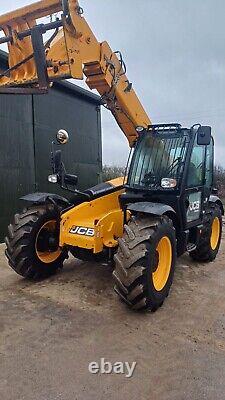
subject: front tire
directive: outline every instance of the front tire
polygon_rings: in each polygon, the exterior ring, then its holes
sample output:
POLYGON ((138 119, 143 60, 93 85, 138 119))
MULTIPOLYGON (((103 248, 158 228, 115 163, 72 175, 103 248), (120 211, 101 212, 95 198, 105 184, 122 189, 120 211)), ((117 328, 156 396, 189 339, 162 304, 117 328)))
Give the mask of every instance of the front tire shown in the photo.
POLYGON ((58 210, 51 205, 42 205, 38 206, 33 206, 14 216, 13 223, 8 226, 8 234, 5 239, 6 246, 6 250, 5 254, 8 259, 9 265, 20 275, 26 278, 34 279, 43 278, 53 274, 63 265, 63 261, 67 258, 67 252, 63 249, 59 249, 59 215, 58 210))
POLYGON ((145 310, 156 311, 163 303, 169 292, 173 280, 176 258, 176 239, 175 230, 171 221, 167 216, 157 217, 150 217, 145 215, 132 217, 128 224, 124 226, 124 234, 123 238, 119 239, 119 246, 118 251, 114 258, 115 262, 115 268, 113 275, 116 283, 115 290, 118 295, 132 308, 136 310, 145 310))

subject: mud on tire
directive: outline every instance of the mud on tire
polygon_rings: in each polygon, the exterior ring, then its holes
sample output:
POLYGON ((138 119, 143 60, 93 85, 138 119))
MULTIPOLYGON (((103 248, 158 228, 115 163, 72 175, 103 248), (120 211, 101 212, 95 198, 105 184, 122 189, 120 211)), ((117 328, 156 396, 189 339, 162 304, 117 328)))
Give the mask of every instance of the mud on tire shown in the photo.
POLYGON ((34 206, 27 209, 24 209, 22 213, 15 215, 12 223, 8 227, 8 233, 5 239, 6 247, 5 253, 10 266, 20 275, 26 278, 34 279, 43 278, 55 273, 58 269, 62 267, 64 261, 67 256, 67 252, 63 250, 55 254, 58 254, 53 261, 45 263, 38 256, 36 249, 36 240, 41 228, 49 221, 57 221, 59 216, 58 212, 52 205, 34 206))
POLYGON ((167 216, 159 217, 142 216, 133 216, 126 226, 124 226, 124 234, 123 238, 119 239, 119 246, 117 254, 114 256, 115 264, 115 268, 113 276, 116 283, 115 290, 118 295, 132 308, 136 310, 147 310, 156 311, 163 303, 169 292, 173 278, 176 259, 176 241, 175 230, 171 221, 167 216), (159 262, 158 246, 162 238, 167 238, 171 251, 170 264, 167 278, 163 287, 156 289, 154 281, 154 273, 157 269, 159 262))

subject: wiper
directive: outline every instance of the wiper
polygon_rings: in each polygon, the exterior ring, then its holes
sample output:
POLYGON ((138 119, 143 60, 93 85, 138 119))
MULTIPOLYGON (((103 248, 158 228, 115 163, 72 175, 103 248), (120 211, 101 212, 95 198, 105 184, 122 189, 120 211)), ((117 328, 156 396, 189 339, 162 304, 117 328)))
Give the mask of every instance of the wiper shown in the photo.
POLYGON ((181 163, 182 159, 183 158, 179 157, 175 159, 169 168, 167 172, 168 174, 170 173, 181 163))
MULTIPOLYGON (((180 151, 180 156, 175 159, 171 165, 168 172, 171 173, 175 167, 179 164, 181 164, 183 159, 186 146, 187 141, 185 137, 181 150, 180 151)), ((178 170, 177 173, 178 175, 178 170)))

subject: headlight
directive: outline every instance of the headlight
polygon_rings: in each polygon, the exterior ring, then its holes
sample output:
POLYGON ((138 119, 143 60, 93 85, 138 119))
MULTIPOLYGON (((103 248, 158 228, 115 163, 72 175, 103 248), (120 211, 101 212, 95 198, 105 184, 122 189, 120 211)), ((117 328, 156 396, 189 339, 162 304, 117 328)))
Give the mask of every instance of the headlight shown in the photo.
POLYGON ((176 179, 168 178, 162 178, 161 183, 161 187, 164 188, 173 188, 177 186, 177 182, 176 179))
POLYGON ((144 131, 144 127, 142 126, 137 126, 136 128, 136 132, 139 133, 143 132, 144 131))
POLYGON ((48 176, 48 180, 50 183, 54 183, 54 184, 58 182, 58 178, 57 174, 52 174, 48 176))

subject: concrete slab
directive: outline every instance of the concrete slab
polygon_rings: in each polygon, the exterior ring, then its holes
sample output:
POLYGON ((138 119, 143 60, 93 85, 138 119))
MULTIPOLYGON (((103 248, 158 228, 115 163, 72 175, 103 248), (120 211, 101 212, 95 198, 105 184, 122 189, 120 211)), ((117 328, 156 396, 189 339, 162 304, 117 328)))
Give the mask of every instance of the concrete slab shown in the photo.
POLYGON ((0 361, 0 397, 5 400, 89 400, 112 399, 194 400, 204 399, 223 400, 225 391, 225 240, 215 263, 205 264, 192 263, 187 254, 179 260, 172 289, 169 297, 162 308, 153 314, 138 314, 130 311, 113 293, 110 267, 80 262, 72 258, 67 262, 62 272, 42 282, 29 282, 21 278, 8 267, 4 254, 4 245, 0 250, 0 361), (129 379, 121 375, 93 375, 89 373, 88 366, 91 361, 100 361, 101 356, 110 362, 121 361, 138 362, 133 377, 129 379))

